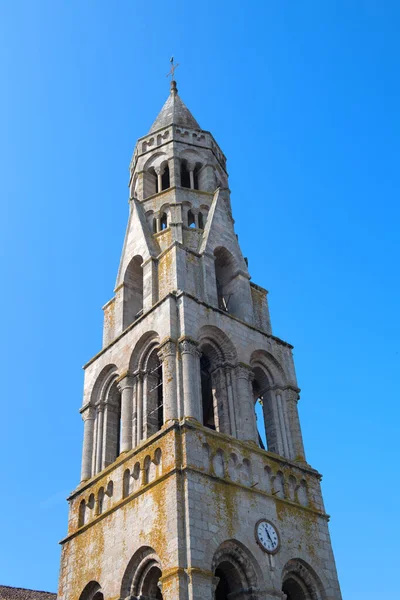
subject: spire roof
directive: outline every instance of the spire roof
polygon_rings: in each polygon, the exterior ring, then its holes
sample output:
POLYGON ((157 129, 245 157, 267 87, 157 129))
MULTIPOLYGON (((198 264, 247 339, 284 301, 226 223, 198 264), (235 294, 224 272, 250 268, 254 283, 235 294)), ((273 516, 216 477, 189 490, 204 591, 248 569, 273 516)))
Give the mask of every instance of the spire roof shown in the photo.
POLYGON ((172 124, 193 129, 200 129, 199 125, 189 110, 179 97, 176 83, 173 79, 171 82, 171 90, 168 98, 150 129, 149 133, 153 133, 157 130, 172 124))

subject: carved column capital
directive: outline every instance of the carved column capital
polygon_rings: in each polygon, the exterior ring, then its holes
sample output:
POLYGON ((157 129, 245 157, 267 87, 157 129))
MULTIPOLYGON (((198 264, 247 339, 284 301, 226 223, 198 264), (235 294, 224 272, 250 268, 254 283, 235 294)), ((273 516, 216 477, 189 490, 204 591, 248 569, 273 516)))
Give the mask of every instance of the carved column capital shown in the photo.
POLYGON ((180 338, 179 343, 179 349, 182 355, 183 354, 190 354, 197 358, 199 358, 201 354, 199 350, 198 349, 199 343, 191 338, 189 337, 183 337, 185 338, 180 338))
POLYGON ((244 363, 239 363, 235 368, 237 378, 241 379, 245 379, 249 381, 254 377, 251 366, 248 365, 244 363))
POLYGON ((157 176, 161 175, 162 176, 164 174, 165 170, 165 164, 164 166, 160 166, 154 167, 155 173, 156 171, 157 176))
POLYGON ((88 403, 80 409, 80 413, 82 417, 83 421, 91 420, 95 419, 96 412, 96 408, 88 403))
POLYGON ((170 356, 174 356, 176 353, 176 342, 172 338, 168 338, 170 339, 165 340, 160 346, 158 351, 157 354, 160 360, 163 361, 168 357, 170 356))
POLYGON ((117 386, 119 391, 122 392, 124 389, 129 388, 133 388, 135 382, 135 378, 133 374, 128 371, 127 371, 121 375, 117 380, 117 386))

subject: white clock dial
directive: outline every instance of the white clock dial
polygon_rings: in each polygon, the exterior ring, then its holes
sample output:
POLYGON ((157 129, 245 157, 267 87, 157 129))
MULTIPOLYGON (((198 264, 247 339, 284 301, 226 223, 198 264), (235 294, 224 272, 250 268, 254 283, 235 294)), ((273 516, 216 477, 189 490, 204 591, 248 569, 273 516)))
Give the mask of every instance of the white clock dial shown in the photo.
POLYGON ((280 544, 279 535, 276 529, 273 524, 268 521, 263 519, 257 522, 255 530, 256 540, 263 550, 271 554, 277 552, 280 544))

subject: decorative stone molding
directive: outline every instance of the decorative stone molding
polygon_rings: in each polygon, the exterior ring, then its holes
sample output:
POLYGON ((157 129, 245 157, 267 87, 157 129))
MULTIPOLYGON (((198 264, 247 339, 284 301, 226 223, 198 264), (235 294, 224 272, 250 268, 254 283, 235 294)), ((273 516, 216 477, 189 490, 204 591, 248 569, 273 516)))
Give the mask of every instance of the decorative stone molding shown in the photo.
POLYGON ((195 357, 200 357, 201 355, 200 351, 198 349, 199 343, 196 341, 188 337, 184 337, 186 338, 181 338, 179 341, 179 349, 181 354, 190 354, 195 357))
POLYGON ((253 376, 253 372, 251 366, 248 365, 244 363, 239 363, 235 368, 236 377, 239 379, 245 379, 249 381, 250 381, 253 376))
POLYGON ((135 376, 133 375, 128 371, 127 371, 121 375, 117 380, 117 385, 118 389, 121 393, 127 388, 133 388, 135 381, 135 376))
POLYGON ((160 360, 163 361, 168 357, 170 356, 174 356, 176 353, 176 341, 171 338, 169 338, 161 344, 157 353, 160 360))
POLYGON ((96 408, 89 404, 87 404, 79 410, 80 413, 82 417, 83 421, 89 420, 91 419, 95 419, 96 413, 96 408))

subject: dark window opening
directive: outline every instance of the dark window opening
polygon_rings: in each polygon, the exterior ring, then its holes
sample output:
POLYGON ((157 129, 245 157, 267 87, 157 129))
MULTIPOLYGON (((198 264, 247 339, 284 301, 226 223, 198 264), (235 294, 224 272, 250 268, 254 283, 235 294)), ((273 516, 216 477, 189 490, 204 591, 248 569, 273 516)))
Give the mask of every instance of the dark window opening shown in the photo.
POLYGON ((204 222, 203 215, 200 211, 198 214, 198 227, 201 229, 205 228, 204 227, 204 222))
POLYGON ((156 566, 152 566, 145 576, 143 583, 141 592, 140 597, 143 598, 159 600, 163 600, 162 593, 160 587, 160 580, 162 573, 160 569, 156 566))
POLYGON ((223 570, 218 567, 215 572, 215 576, 219 578, 219 581, 216 588, 215 595, 215 600, 227 600, 230 593, 231 592, 228 580, 223 570))
POLYGON ((168 218, 166 213, 163 213, 161 217, 160 223, 160 227, 162 231, 163 230, 167 229, 168 225, 168 218))
POLYGON ((149 360, 149 370, 147 374, 147 400, 146 405, 147 409, 146 422, 146 437, 148 437, 161 429, 164 421, 163 400, 163 388, 162 365, 157 355, 157 349, 152 354, 149 360))
POLYGON ((186 161, 182 161, 181 164, 181 187, 190 188, 190 176, 186 161))
POLYGON ((192 211, 190 210, 189 210, 187 215, 188 221, 188 227, 195 228, 196 226, 195 221, 195 217, 192 211))
POLYGON ((201 380, 202 403, 203 413, 203 425, 214 430, 216 429, 215 423, 214 406, 214 400, 212 388, 212 383, 210 371, 210 360, 203 354, 200 360, 201 380))
POLYGON ((169 168, 168 164, 165 168, 164 172, 162 175, 162 190, 165 190, 169 188, 170 186, 170 175, 169 168))
POLYGON ((307 596, 299 583, 293 578, 290 578, 284 582, 282 590, 286 595, 287 600, 306 600, 307 596))
POLYGON ((153 233, 157 233, 157 222, 156 218, 153 218, 153 233))

